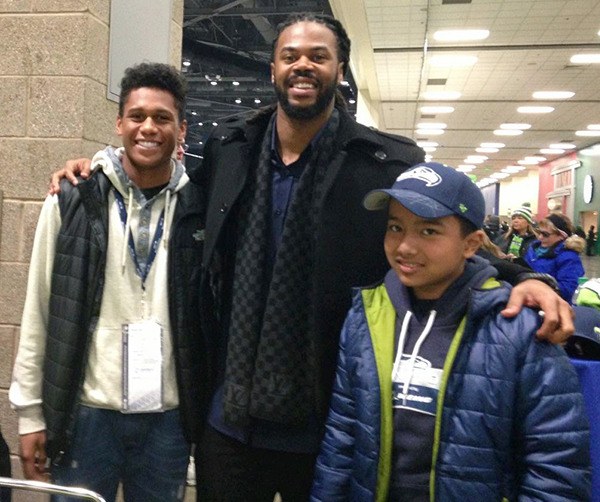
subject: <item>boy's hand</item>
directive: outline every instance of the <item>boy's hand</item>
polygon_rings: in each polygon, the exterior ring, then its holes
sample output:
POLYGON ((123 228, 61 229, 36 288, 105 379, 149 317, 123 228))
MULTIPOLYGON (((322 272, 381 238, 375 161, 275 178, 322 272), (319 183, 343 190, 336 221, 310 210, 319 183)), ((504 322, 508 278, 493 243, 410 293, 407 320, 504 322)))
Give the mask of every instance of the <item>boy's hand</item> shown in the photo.
POLYGON ((543 322, 536 334, 538 338, 557 344, 563 343, 574 333, 573 312, 569 304, 561 298, 546 284, 540 281, 531 279, 522 282, 515 286, 512 291, 506 307, 501 313, 504 317, 513 317, 518 314, 523 306, 538 308, 544 312, 543 322))
POLYGON ((26 479, 39 481, 48 482, 49 476, 46 470, 46 452, 45 448, 46 442, 46 431, 39 431, 33 433, 20 435, 20 454, 23 473, 26 479))
POLYGON ((87 179, 91 172, 91 160, 86 158, 78 158, 80 159, 68 160, 63 168, 56 171, 51 175, 49 190, 49 195, 54 195, 60 193, 60 180, 66 177, 73 185, 77 185, 77 175, 81 176, 82 178, 87 179))

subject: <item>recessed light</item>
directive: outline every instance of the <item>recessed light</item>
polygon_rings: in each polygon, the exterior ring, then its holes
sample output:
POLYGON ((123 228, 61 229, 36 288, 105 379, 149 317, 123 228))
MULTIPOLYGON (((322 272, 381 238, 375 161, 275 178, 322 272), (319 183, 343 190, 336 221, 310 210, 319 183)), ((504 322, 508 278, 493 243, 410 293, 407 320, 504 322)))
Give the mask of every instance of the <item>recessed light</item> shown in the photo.
POLYGON ((556 144, 551 144, 550 143, 549 148, 554 149, 562 149, 566 150, 575 149, 577 145, 570 143, 554 143, 556 144))
POLYGON ((587 127, 588 130, 600 130, 600 124, 589 124, 587 127))
POLYGON ((455 100, 460 99, 461 93, 457 91, 428 91, 424 93, 423 98, 427 100, 455 100))
POLYGON ((475 65, 479 59, 473 55, 434 55, 429 60, 429 64, 433 67, 441 67, 445 68, 452 67, 466 67, 475 65))
POLYGON ((548 106, 522 106, 517 108, 517 113, 530 114, 540 114, 549 113, 554 111, 554 107, 548 106))
POLYGON ((595 137, 600 136, 600 130, 580 130, 575 132, 576 137, 577 136, 586 137, 595 137))
POLYGON ((569 91, 537 91, 532 94, 533 99, 545 99, 549 100, 564 99, 568 99, 574 96, 576 93, 569 91))
POLYGON ((436 142, 428 141, 417 141, 417 145, 420 147, 424 148, 425 147, 437 147, 440 145, 436 142))
POLYGON ((500 129, 515 130, 526 130, 532 127, 531 126, 530 124, 522 123, 504 123, 500 125, 500 129))
POLYGON ((494 136, 495 135, 502 136, 515 136, 523 134, 523 130, 517 129, 498 129, 493 131, 494 136))
POLYGON ((596 53, 595 54, 589 53, 591 54, 578 54, 574 55, 570 58, 570 62, 574 64, 595 64, 600 63, 600 54, 596 53))
POLYGON ((430 153, 434 152, 438 149, 435 147, 425 146, 427 147, 422 147, 425 152, 430 153))
POLYGON ((448 106, 424 106, 420 108, 420 112, 423 114, 442 114, 451 113, 455 111, 454 107, 448 106))
POLYGON ((489 35, 489 30, 481 29, 471 29, 453 30, 449 29, 447 30, 438 30, 433 35, 434 40, 439 41, 446 42, 469 41, 485 40, 489 35))

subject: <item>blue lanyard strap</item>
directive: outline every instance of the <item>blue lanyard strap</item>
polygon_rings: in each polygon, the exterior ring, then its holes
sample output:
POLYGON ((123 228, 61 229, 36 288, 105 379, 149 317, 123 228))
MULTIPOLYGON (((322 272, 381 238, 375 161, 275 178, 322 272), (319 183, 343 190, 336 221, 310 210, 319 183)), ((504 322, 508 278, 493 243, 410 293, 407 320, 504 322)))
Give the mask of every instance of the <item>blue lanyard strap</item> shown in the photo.
MULTIPOLYGON (((145 281, 156 256, 159 244, 162 237, 164 226, 164 219, 165 209, 163 208, 159 218, 155 232, 145 264, 140 264, 135 248, 135 244, 131 230, 129 231, 128 242, 128 246, 130 254, 135 265, 136 273, 142 280, 142 288, 145 289, 145 281)), ((127 216, 127 212, 123 197, 116 189, 114 189, 115 197, 117 204, 121 221, 124 229, 126 228, 127 216)))

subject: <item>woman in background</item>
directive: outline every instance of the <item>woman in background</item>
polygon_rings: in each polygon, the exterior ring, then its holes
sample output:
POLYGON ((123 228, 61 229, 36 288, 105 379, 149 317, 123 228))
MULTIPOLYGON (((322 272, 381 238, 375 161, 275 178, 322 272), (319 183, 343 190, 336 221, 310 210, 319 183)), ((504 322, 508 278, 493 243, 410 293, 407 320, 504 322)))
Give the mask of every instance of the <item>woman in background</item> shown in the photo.
POLYGON ((523 206, 514 210, 511 215, 511 225, 509 230, 504 236, 505 243, 502 250, 506 255, 508 259, 512 260, 523 261, 518 259, 520 259, 524 256, 532 242, 536 240, 536 235, 533 226, 532 212, 530 207, 523 206))
POLYGON ((561 297, 570 303, 577 287, 579 277, 586 275, 579 255, 585 247, 585 240, 574 234, 574 228, 567 216, 560 214, 551 214, 539 223, 539 240, 533 242, 527 251, 525 257, 527 264, 535 271, 552 275, 557 280, 561 297))

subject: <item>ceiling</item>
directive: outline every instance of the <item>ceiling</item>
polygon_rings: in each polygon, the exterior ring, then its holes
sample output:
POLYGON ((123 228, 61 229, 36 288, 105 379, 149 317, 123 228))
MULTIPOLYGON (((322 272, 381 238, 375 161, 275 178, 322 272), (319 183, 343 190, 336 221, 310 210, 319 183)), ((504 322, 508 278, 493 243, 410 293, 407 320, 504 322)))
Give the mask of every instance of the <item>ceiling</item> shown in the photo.
POLYGON ((456 166, 464 164, 468 155, 484 155, 489 157, 472 171, 479 180, 531 156, 541 156, 549 160, 565 154, 540 154, 540 150, 552 144, 566 142, 582 149, 599 141, 598 137, 575 134, 595 124, 600 128, 600 64, 574 64, 569 61, 573 54, 600 53, 600 0, 331 0, 331 7, 324 1, 297 0, 229 1, 185 0, 183 58, 191 63, 184 68, 191 83, 188 117, 189 129, 188 143, 199 145, 216 122, 274 101, 268 66, 274 27, 291 12, 308 11, 332 13, 344 24, 352 41, 351 70, 344 92, 349 100, 361 95, 366 105, 358 110, 359 120, 374 124, 382 130, 407 136, 419 141, 432 141, 438 143, 432 159, 456 166), (432 36, 438 29, 486 29, 491 33, 485 40, 472 42, 437 42, 432 36), (431 65, 436 56, 455 55, 477 56, 473 66, 438 67, 431 65), (496 136, 494 131, 506 123, 525 123, 532 125, 519 136, 496 136), (574 96, 566 100, 533 100, 533 91, 572 91, 574 96), (460 98, 450 101, 431 101, 424 98, 427 91, 460 91, 460 98), (418 132, 419 123, 446 123, 443 135, 418 132), (553 106, 554 111, 543 114, 518 113, 516 108, 527 105, 553 106), (455 109, 449 114, 423 113, 421 107, 447 104, 455 109), (504 143, 504 147, 493 153, 476 153, 482 143, 504 143), (364 108, 369 108, 372 119, 363 118, 364 108))

